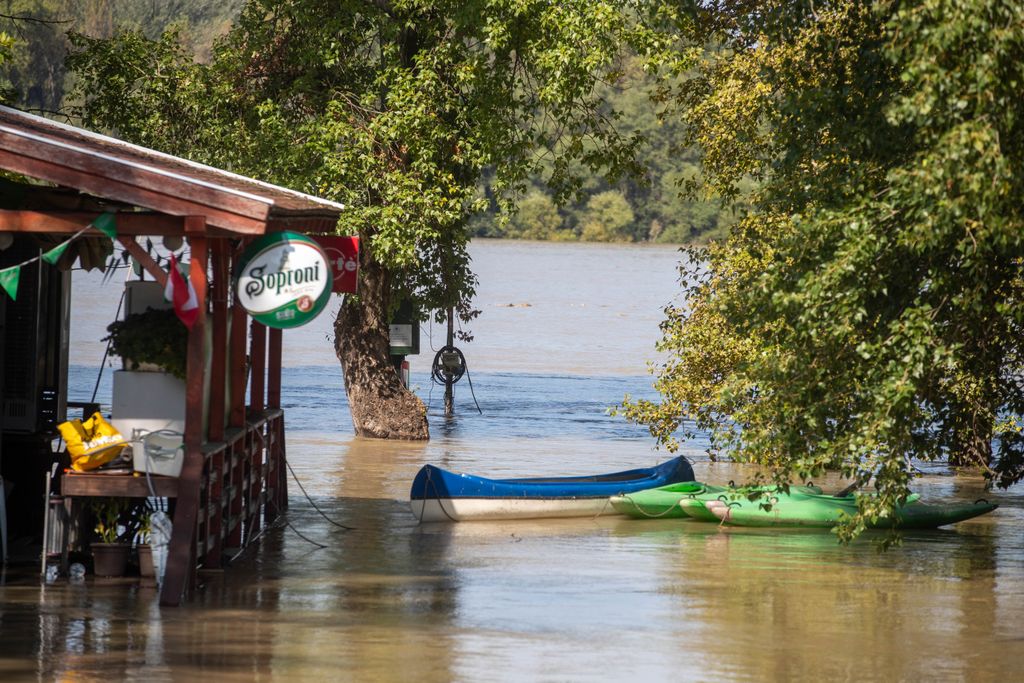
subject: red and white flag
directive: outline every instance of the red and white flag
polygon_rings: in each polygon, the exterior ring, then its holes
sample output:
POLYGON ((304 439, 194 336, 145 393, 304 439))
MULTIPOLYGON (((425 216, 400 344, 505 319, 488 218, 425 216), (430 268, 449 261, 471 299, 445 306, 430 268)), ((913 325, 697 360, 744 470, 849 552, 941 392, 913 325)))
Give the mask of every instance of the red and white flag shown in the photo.
POLYGON ((177 266, 175 255, 171 254, 169 271, 164 293, 165 300, 172 302, 176 315, 190 331, 198 317, 199 310, 197 296, 190 279, 186 280, 181 274, 177 266))

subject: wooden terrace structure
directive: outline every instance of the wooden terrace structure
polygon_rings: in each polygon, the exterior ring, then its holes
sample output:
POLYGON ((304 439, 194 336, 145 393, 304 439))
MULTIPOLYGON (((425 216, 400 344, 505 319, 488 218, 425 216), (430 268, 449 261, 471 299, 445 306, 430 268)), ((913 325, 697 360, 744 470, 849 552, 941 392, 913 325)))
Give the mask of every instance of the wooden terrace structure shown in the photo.
MULTIPOLYGON (((118 242, 161 284, 168 276, 139 244, 138 237, 182 236, 191 248, 190 280, 196 290, 200 314, 188 337, 183 467, 180 478, 154 477, 157 496, 173 498, 173 530, 160 597, 161 605, 178 605, 196 583, 199 568, 221 569, 230 553, 237 552, 262 527, 287 507, 285 428, 281 400, 282 332, 249 320, 244 309, 234 301, 230 274, 244 246, 255 237, 284 229, 309 233, 333 233, 342 205, 183 159, 9 108, 0 106, 0 169, 29 178, 34 182, 19 184, 20 202, 0 204, 0 230, 21 239, 31 236, 67 237, 80 231, 103 213, 114 213, 118 242), (208 328, 213 349, 207 369, 203 350, 208 328), (204 390, 205 373, 225 381, 210 381, 204 390)), ((98 496, 149 497, 146 477, 69 473, 61 478, 60 493, 69 500, 98 496)), ((66 419, 67 404, 59 406, 57 421, 66 419)))

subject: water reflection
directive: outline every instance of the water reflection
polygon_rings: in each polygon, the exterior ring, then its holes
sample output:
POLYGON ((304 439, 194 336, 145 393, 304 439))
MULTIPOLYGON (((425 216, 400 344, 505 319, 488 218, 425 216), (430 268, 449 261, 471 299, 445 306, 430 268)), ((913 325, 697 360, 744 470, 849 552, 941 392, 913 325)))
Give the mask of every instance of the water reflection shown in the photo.
MULTIPOLYGON (((328 523, 294 487, 288 520, 302 533, 328 547, 317 549, 283 526, 270 529, 227 575, 207 574, 194 602, 181 609, 158 609, 155 591, 127 582, 37 585, 29 581, 4 586, 0 667, 5 679, 196 678, 212 675, 227 680, 274 678, 381 680, 604 680, 621 675, 655 680, 892 679, 1019 680, 1024 575, 1019 494, 1009 494, 1009 514, 979 518, 945 531, 907 533, 901 550, 879 554, 874 531, 849 547, 838 546, 829 532, 728 528, 688 521, 614 518, 417 525, 404 500, 413 473, 426 460, 472 469, 481 465, 479 450, 466 443, 401 444, 313 435, 289 445, 296 473, 326 517, 354 528, 349 532, 328 523)), ((553 470, 557 466, 542 444, 521 440, 493 444, 490 462, 495 469, 553 470)), ((974 499, 977 483, 936 474, 920 484, 926 497, 974 499)), ((719 482, 749 476, 749 468, 697 462, 699 475, 719 482)), ((548 449, 582 448, 584 444, 559 442, 548 449)), ((597 448, 596 461, 614 458, 597 448)), ((823 479, 825 489, 841 483, 823 479)))

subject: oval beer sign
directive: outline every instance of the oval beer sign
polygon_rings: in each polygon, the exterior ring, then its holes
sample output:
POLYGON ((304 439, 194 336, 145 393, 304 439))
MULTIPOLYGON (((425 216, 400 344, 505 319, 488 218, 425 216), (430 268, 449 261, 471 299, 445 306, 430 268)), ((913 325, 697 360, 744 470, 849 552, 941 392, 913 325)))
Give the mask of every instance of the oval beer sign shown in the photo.
POLYGON ((316 241, 304 235, 290 232, 280 232, 266 235, 248 246, 243 254, 236 272, 236 296, 238 301, 255 320, 270 327, 287 328, 300 326, 312 320, 324 309, 331 294, 333 275, 325 254, 316 241))

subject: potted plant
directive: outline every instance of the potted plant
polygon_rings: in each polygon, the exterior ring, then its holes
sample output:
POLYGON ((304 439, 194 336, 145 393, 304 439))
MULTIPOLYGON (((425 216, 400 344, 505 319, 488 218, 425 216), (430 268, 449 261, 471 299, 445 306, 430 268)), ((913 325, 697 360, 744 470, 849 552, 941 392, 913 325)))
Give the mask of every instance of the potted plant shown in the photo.
POLYGON ((141 313, 134 313, 110 324, 107 329, 110 334, 102 340, 110 342, 111 352, 121 357, 126 370, 154 370, 166 372, 180 379, 185 379, 188 331, 180 321, 172 309, 155 309, 151 308, 141 313))
POLYGON ((91 544, 94 564, 94 573, 98 576, 123 576, 127 565, 130 548, 130 544, 122 542, 122 536, 120 532, 122 514, 129 509, 128 501, 123 498, 110 497, 95 500, 91 507, 96 519, 95 531, 100 541, 91 544))
POLYGON ((150 536, 151 530, 150 521, 151 511, 146 509, 139 519, 139 527, 137 535, 138 541, 137 548, 140 576, 144 578, 155 578, 155 573, 152 551, 150 544, 150 536))
POLYGON ((122 357, 124 369, 114 373, 112 399, 112 421, 133 447, 134 466, 137 471, 146 471, 146 461, 141 437, 145 434, 161 430, 184 431, 186 403, 186 388, 185 384, 188 337, 189 333, 172 309, 150 308, 140 313, 133 313, 108 325, 111 352, 122 357))

